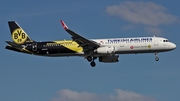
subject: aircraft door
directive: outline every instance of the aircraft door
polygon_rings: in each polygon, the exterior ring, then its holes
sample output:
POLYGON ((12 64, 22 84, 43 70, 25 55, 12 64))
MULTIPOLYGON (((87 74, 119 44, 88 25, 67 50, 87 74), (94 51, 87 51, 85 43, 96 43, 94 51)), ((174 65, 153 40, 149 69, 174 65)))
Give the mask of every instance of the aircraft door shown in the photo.
POLYGON ((32 43, 32 51, 37 51, 37 43, 32 43))
POLYGON ((124 42, 120 42, 120 47, 124 47, 124 42))
POLYGON ((159 46, 159 41, 156 37, 154 41, 154 46, 159 46))

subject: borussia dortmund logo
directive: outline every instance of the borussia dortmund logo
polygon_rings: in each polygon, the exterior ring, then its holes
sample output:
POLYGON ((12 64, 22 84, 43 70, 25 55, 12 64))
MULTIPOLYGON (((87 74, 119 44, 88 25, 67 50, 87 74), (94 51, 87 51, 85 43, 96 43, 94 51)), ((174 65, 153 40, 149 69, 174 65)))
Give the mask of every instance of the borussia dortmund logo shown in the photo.
POLYGON ((12 34, 12 38, 15 43, 18 44, 22 44, 26 41, 27 37, 24 31, 20 28, 16 29, 15 29, 12 34))

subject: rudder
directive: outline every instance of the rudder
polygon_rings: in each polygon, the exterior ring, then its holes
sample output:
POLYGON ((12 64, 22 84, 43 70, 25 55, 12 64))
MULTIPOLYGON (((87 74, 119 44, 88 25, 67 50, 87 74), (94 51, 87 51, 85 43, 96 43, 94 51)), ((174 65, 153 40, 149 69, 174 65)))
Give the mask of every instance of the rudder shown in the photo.
POLYGON ((27 34, 17 23, 18 22, 12 21, 8 21, 9 26, 12 38, 13 42, 17 44, 23 44, 27 42, 33 42, 33 41, 27 34))

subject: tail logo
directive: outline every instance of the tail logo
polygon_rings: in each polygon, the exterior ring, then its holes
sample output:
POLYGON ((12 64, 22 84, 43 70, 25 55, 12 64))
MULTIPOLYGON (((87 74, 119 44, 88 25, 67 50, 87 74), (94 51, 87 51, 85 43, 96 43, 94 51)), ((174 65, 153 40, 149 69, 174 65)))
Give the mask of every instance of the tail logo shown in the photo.
POLYGON ((18 44, 22 44, 27 40, 27 36, 25 32, 20 28, 18 28, 14 30, 12 34, 12 38, 15 43, 18 44))

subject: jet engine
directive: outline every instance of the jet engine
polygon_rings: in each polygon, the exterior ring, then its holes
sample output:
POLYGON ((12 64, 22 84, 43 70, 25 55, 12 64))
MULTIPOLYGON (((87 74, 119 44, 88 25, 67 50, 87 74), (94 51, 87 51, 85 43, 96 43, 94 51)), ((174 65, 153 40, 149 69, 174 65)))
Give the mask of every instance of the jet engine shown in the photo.
POLYGON ((103 56, 99 57, 99 62, 103 62, 108 63, 118 62, 119 60, 119 55, 111 55, 109 56, 103 56))
POLYGON ((104 47, 100 47, 95 50, 95 52, 102 54, 111 54, 115 53, 115 47, 110 46, 106 46, 104 47))

